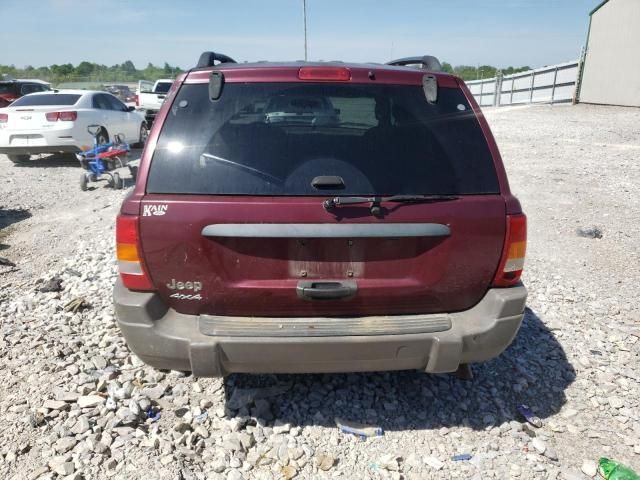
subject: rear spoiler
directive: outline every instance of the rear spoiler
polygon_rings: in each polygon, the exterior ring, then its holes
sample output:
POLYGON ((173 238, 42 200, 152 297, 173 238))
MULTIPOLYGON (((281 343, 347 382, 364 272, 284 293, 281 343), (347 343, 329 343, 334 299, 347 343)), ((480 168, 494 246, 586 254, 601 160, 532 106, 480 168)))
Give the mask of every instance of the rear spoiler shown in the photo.
POLYGON ((237 63, 235 60, 228 56, 223 54, 207 51, 202 53, 195 68, 202 68, 211 67, 216 65, 216 61, 219 63, 237 63))
POLYGON ((387 65, 398 66, 418 66, 418 68, 430 71, 441 71, 442 67, 440 61, 434 56, 426 55, 419 57, 407 57, 391 61, 387 63, 387 65))

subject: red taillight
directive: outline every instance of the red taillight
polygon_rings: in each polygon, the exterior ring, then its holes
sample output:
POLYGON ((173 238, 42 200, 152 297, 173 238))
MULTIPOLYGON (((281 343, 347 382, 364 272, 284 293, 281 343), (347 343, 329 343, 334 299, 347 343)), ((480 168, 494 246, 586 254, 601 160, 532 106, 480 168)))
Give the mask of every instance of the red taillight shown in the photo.
POLYGON ((7 123, 8 121, 8 114, 2 113, 0 113, 0 123, 7 123))
POLYGON ((298 77, 300 80, 323 81, 349 81, 351 78, 351 71, 345 67, 301 67, 298 73, 298 77))
POLYGON ((134 95, 134 98, 136 107, 139 107, 139 97, 138 95, 134 95))
POLYGON ((47 112, 46 117, 47 121, 54 122, 59 120, 62 121, 75 121, 77 118, 77 111, 65 111, 63 112, 47 112))
POLYGON ((526 216, 523 214, 508 215, 507 219, 505 239, 502 256, 500 262, 493 284, 494 286, 503 287, 513 286, 519 282, 523 269, 526 250, 526 216))
POLYGON ((139 216, 124 215, 120 214, 117 218, 116 223, 116 249, 119 272, 124 286, 130 290, 147 291, 151 291, 155 289, 147 272, 140 252, 139 223, 139 216))
POLYGON ((63 111, 65 112, 60 112, 59 119, 61 121, 75 121, 77 118, 77 112, 75 111, 63 111))

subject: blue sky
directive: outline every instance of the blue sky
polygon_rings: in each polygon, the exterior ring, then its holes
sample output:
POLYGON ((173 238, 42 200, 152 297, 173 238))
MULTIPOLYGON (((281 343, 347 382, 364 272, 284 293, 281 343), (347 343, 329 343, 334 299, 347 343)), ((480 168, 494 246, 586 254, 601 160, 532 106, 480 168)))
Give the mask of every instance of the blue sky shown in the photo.
MULTIPOLYGON (((153 0, 0 0, 0 18, 4 18, 0 32, 0 64, 41 66, 56 63, 78 63, 85 60, 111 65, 129 59, 141 69, 149 62, 162 65, 164 61, 185 68, 192 66, 203 50, 221 51, 240 61, 267 60, 294 60, 303 58, 302 0, 153 0)), ((385 61, 393 58, 430 53, 453 64, 488 64, 500 67, 527 65, 535 67, 576 59, 586 38, 589 11, 601 0, 307 0, 309 55, 310 60, 385 61)))

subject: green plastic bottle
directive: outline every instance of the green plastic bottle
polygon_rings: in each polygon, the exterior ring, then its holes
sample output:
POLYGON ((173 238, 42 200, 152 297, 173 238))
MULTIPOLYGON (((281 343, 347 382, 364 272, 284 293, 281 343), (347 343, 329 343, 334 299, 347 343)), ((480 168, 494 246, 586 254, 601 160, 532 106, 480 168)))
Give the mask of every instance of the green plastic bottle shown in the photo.
POLYGON ((619 463, 604 457, 601 457, 599 461, 600 468, 605 480, 640 480, 640 475, 637 474, 629 468, 619 463))

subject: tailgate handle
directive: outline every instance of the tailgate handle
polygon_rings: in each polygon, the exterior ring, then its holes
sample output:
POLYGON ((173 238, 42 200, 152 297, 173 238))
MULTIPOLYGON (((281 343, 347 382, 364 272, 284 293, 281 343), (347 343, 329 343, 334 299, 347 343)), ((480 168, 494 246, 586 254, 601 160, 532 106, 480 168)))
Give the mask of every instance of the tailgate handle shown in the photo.
POLYGON ((350 297, 356 294, 357 290, 357 284, 353 282, 327 281, 302 281, 297 284, 297 293, 300 298, 315 300, 323 300, 340 299, 350 297))

